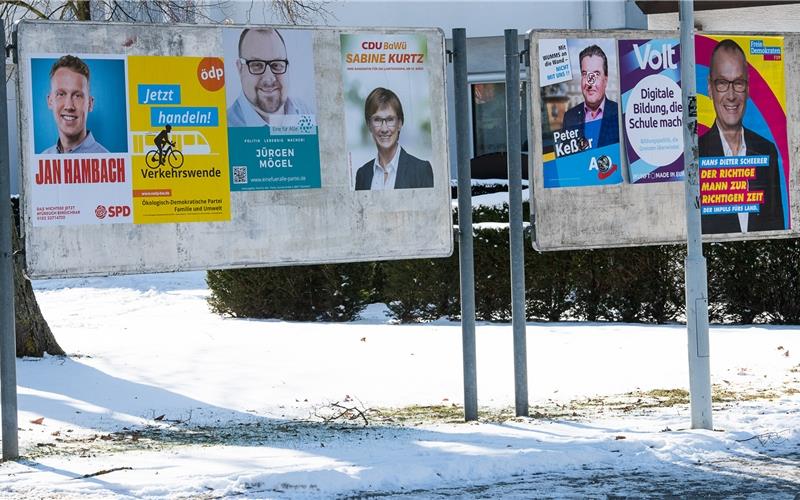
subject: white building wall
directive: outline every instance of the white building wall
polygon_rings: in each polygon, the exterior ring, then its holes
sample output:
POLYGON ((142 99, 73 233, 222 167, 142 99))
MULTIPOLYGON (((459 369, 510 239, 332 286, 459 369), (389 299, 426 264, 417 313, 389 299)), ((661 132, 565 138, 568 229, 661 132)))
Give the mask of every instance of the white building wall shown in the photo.
MULTIPOLYGON (((695 26, 698 30, 709 31, 739 31, 772 33, 777 32, 800 32, 800 5, 774 5, 723 10, 710 10, 698 11, 694 12, 695 26)), ((648 15, 648 29, 659 30, 674 30, 679 28, 679 23, 678 13, 648 15)))

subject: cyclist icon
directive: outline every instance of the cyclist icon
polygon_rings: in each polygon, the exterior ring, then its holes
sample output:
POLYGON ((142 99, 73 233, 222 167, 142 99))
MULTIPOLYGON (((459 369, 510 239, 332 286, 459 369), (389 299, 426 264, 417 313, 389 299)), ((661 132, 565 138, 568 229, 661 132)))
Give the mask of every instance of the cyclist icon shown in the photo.
POLYGON ((163 130, 154 138, 154 143, 158 149, 148 151, 145 158, 147 164, 150 168, 155 169, 167 163, 174 169, 178 169, 183 165, 184 157, 180 150, 175 149, 176 143, 169 140, 169 134, 172 128, 168 123, 163 130))

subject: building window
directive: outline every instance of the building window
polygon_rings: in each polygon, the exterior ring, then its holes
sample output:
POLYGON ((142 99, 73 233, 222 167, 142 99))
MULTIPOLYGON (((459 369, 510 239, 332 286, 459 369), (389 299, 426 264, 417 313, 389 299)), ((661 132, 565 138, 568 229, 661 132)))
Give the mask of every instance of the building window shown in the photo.
MULTIPOLYGON (((505 82, 491 82, 473 84, 471 89, 473 134, 473 158, 488 154, 506 151, 506 109, 505 82)), ((521 100, 521 141, 523 153, 527 150, 527 128, 525 102, 522 83, 520 92, 521 100)))

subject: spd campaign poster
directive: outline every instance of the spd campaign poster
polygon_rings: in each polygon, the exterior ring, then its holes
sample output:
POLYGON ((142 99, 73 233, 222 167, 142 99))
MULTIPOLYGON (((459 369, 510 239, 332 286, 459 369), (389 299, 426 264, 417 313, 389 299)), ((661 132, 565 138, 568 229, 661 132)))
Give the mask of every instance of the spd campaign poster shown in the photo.
POLYGON ((263 28, 223 29, 223 53, 225 62, 227 117, 230 168, 228 172, 230 189, 234 191, 308 189, 321 188, 320 160, 315 89, 313 30, 263 28))
POLYGON ((224 72, 222 59, 211 57, 143 56, 128 56, 130 115, 130 133, 132 146, 134 215, 135 224, 196 222, 230 220, 230 194, 227 173, 227 139, 224 110, 224 72))
POLYGON ((544 188, 612 185, 621 183, 618 93, 619 88, 615 39, 583 39, 539 39, 539 77, 541 97, 543 108, 542 119, 543 169, 544 188))
POLYGON ((641 39, 637 40, 619 40, 620 81, 622 98, 623 126, 630 182, 635 184, 682 181, 684 176, 683 153, 684 149, 683 132, 683 110, 680 80, 680 47, 678 39, 641 39))
POLYGON ((32 212, 30 221, 36 226, 132 223, 132 168, 127 133, 126 62, 123 56, 68 54, 32 54, 29 65, 32 102, 28 111, 33 162, 26 173, 32 212))
POLYGON ((351 190, 382 190, 434 188, 433 168, 429 160, 432 155, 430 92, 427 39, 424 35, 342 34, 340 38, 347 148, 347 165, 351 190))
POLYGON ((704 234, 741 233, 790 229, 789 200, 789 178, 790 166, 786 115, 784 38, 777 36, 697 35, 695 39, 696 55, 696 79, 698 94, 698 128, 700 161, 702 230, 704 234))

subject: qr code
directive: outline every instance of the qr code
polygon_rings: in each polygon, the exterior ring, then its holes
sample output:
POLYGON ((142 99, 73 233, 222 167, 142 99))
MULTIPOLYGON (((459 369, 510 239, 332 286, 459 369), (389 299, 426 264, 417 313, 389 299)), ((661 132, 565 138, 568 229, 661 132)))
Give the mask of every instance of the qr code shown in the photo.
POLYGON ((245 184, 248 182, 247 175, 247 166, 233 166, 233 184, 245 184))

